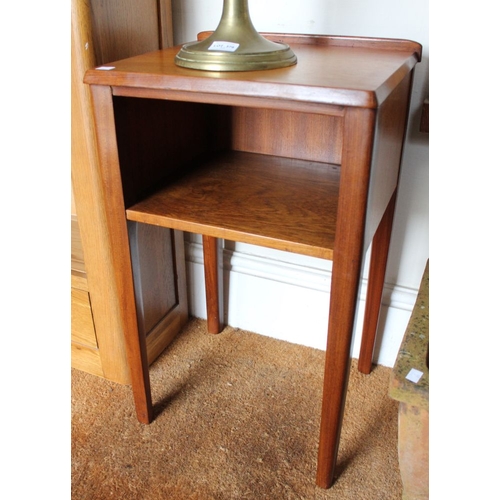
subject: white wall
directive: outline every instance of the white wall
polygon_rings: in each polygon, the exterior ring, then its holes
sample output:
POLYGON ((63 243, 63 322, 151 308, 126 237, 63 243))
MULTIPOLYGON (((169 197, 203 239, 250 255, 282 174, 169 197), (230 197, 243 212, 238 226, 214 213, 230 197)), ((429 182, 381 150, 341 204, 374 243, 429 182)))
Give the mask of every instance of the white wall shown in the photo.
MULTIPOLYGON (((406 38, 423 44, 423 60, 416 67, 409 128, 402 165, 401 181, 386 279, 383 309, 374 361, 392 367, 412 309, 429 252, 429 186, 428 135, 418 131, 422 103, 428 96, 428 1, 382 0, 376 2, 365 0, 310 0, 306 2, 295 0, 249 0, 251 18, 258 31, 406 38)), ((325 261, 247 245, 225 242, 225 279, 228 290, 226 318, 230 325, 290 341, 324 349, 326 344, 326 331, 331 264, 325 261)), ((172 0, 174 16, 174 32, 176 44, 194 40, 199 31, 216 29, 221 16, 223 0, 172 0)), ((191 314, 205 318, 202 260, 199 237, 187 236, 187 251, 191 314)), ((362 311, 356 320, 356 331, 352 355, 358 357, 362 311)), ((360 297, 361 312, 364 307, 364 296, 367 272, 366 267, 360 297)))

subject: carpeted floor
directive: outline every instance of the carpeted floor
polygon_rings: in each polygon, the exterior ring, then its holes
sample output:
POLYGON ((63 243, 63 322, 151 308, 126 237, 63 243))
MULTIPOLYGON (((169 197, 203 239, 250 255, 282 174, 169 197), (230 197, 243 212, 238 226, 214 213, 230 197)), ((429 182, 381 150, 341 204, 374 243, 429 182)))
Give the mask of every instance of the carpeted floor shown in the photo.
POLYGON ((205 321, 193 319, 151 368, 151 381, 157 416, 154 422, 148 426, 137 423, 130 388, 76 370, 72 371, 72 499, 77 500, 135 500, 316 499, 392 500, 401 498, 402 492, 397 453, 397 403, 388 397, 389 368, 376 367, 370 376, 359 375, 353 360, 341 442, 339 476, 332 489, 322 490, 314 485, 322 387, 324 352, 227 327, 219 336, 207 335, 205 321))

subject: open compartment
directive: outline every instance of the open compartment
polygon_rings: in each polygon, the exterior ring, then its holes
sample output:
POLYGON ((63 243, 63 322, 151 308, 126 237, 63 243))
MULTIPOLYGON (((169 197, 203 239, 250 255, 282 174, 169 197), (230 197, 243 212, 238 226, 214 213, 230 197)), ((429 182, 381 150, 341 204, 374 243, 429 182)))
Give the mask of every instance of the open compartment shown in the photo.
POLYGON ((325 114, 164 100, 115 97, 114 102, 118 148, 122 173, 124 197, 128 220, 188 231, 325 258, 332 258, 339 190, 342 141, 342 118, 325 114))

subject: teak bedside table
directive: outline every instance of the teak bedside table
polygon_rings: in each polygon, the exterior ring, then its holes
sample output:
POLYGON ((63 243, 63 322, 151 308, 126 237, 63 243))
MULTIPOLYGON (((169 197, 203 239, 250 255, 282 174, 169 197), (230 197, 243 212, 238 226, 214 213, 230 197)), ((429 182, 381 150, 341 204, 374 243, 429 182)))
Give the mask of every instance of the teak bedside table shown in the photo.
POLYGON ((353 327, 363 255, 372 242, 364 328, 359 364, 360 370, 369 374, 381 301, 414 68, 421 55, 421 46, 413 41, 348 37, 266 34, 268 38, 290 44, 298 59, 297 65, 283 69, 230 73, 206 72, 180 68, 173 63, 179 47, 152 52, 88 71, 84 81, 91 85, 99 155, 101 183, 107 203, 108 236, 113 250, 112 266, 131 372, 132 387, 138 419, 149 424, 153 415, 145 341, 138 331, 128 228, 138 222, 203 234, 209 332, 216 333, 221 330, 217 250, 217 238, 239 241, 333 260, 333 267, 318 461, 317 484, 326 488, 333 484, 347 383, 353 327))

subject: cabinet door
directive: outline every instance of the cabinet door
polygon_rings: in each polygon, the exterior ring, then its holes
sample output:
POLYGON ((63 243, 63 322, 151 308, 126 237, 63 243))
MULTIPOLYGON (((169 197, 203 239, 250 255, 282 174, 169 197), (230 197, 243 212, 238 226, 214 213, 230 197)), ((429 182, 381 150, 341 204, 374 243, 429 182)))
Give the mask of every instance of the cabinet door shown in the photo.
POLYGON ((128 225, 139 332, 146 337, 149 364, 155 359, 170 342, 187 319, 187 299, 185 275, 185 266, 183 233, 156 226, 129 221, 128 225))

